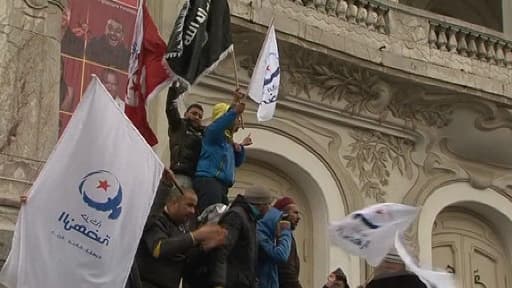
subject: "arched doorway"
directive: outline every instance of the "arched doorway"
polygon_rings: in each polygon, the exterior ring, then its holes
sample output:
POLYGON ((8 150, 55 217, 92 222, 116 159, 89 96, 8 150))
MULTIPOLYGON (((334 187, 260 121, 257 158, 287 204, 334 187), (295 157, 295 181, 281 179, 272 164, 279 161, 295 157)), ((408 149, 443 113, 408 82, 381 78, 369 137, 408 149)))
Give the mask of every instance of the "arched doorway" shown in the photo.
POLYGON ((297 203, 302 213, 302 218, 300 223, 294 233, 301 264, 301 271, 300 276, 301 282, 304 287, 314 287, 313 282, 313 260, 311 256, 314 239, 312 238, 313 233, 311 220, 312 216, 308 202, 302 189, 295 179, 292 178, 283 171, 271 164, 258 160, 252 155, 242 167, 237 172, 237 180, 235 186, 230 191, 230 198, 239 193, 243 193, 244 189, 255 184, 263 186, 271 190, 276 197, 289 196, 293 198, 297 203))
POLYGON ((511 271, 512 245, 512 201, 492 189, 479 190, 472 187, 467 182, 461 182, 442 187, 431 193, 423 204, 418 203, 422 208, 418 223, 418 242, 420 250, 420 261, 424 264, 435 264, 432 266, 455 272, 462 288, 510 287, 512 279, 511 271))
POLYGON ((432 236, 432 248, 433 266, 443 268, 452 273, 455 273, 458 283, 461 283, 461 287, 481 287, 506 288, 510 281, 507 270, 511 267, 506 255, 507 248, 496 232, 496 228, 482 216, 468 209, 457 207, 449 207, 441 212, 436 219, 433 229, 432 236))

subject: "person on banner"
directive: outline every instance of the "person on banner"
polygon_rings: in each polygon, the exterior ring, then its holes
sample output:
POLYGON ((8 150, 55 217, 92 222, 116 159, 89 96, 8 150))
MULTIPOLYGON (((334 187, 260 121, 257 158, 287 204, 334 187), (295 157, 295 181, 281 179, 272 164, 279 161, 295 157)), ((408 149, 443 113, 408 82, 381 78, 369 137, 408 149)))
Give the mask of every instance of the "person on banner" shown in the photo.
POLYGON ((401 258, 393 248, 385 257, 383 261, 376 267, 373 279, 367 284, 365 288, 427 288, 427 286, 421 281, 417 275, 407 271, 404 263, 401 258))
POLYGON ((129 65, 130 53, 129 49, 125 47, 124 41, 125 31, 123 24, 117 19, 109 18, 105 26, 105 31, 102 36, 94 38, 89 42, 87 43, 86 54, 86 59, 107 66, 111 66, 118 69, 127 70, 129 65))
POLYGON ((103 84, 107 90, 111 95, 120 108, 124 108, 124 102, 119 95, 119 76, 117 72, 112 69, 108 68, 106 68, 100 73, 100 78, 103 84))
POLYGON ((237 195, 230 208, 223 216, 219 222, 228 232, 225 245, 212 251, 212 260, 209 278, 210 282, 208 287, 221 288, 258 288, 256 267, 257 263, 258 247, 256 232, 257 221, 262 218, 269 209, 274 196, 266 189, 260 186, 253 186, 246 189, 244 195, 237 195))
POLYGON ((328 281, 326 283, 323 287, 324 288, 351 288, 348 284, 347 278, 345 274, 341 268, 337 268, 337 269, 330 273, 328 277, 328 281))
POLYGON ((228 189, 234 184, 235 174, 235 168, 241 166, 245 159, 245 146, 252 145, 252 140, 249 134, 240 144, 233 141, 233 135, 239 130, 241 123, 240 117, 245 109, 245 104, 240 102, 245 95, 237 90, 234 96, 233 103, 229 105, 225 103, 218 103, 213 107, 212 116, 212 122, 205 130, 203 138, 201 151, 193 183, 193 187, 198 196, 198 209, 200 213, 208 206, 218 203, 228 204, 228 189))
POLYGON ((271 207, 257 224, 258 256, 258 264, 257 268, 258 276, 258 286, 261 288, 279 288, 278 268, 278 264, 283 264, 287 262, 290 254, 291 244, 292 239, 291 224, 287 219, 287 215, 283 216, 283 212, 277 208, 271 207))
POLYGON ((70 56, 74 57, 79 58, 83 57, 85 45, 85 38, 86 34, 80 36, 76 35, 73 30, 70 26, 71 16, 71 9, 68 7, 64 7, 61 18, 61 53, 70 56))
POLYGON ((163 212, 155 219, 148 220, 137 250, 136 261, 143 288, 178 288, 183 275, 183 269, 188 257, 198 249, 209 250, 224 244, 227 231, 216 224, 206 224, 191 232, 188 224, 195 216, 195 210, 197 203, 197 197, 194 191, 190 189, 185 189, 183 194, 172 190, 163 212))
MULTIPOLYGON (((300 270, 300 261, 297 250, 295 238, 292 232, 290 254, 286 263, 278 263, 278 270, 279 288, 303 288, 299 280, 300 270)), ((283 211, 283 218, 291 223, 291 230, 294 232, 300 220, 300 213, 297 205, 292 198, 286 196, 277 200, 274 204, 274 208, 283 211)))

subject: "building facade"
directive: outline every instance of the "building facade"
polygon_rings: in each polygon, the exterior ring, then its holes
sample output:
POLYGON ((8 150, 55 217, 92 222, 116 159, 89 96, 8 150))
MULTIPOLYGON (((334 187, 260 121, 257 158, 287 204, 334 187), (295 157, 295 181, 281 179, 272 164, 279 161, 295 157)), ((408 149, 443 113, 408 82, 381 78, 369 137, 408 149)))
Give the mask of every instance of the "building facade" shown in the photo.
MULTIPOLYGON (((255 117, 256 105, 248 101, 244 130, 237 134, 240 139, 251 133, 254 143, 248 151, 248 162, 238 170, 233 194, 254 183, 266 184, 276 195, 288 195, 297 199, 304 216, 297 233, 304 287, 320 287, 329 271, 339 266, 346 271, 353 286, 364 283, 373 270, 357 257, 351 257, 328 242, 327 224, 353 211, 377 202, 395 202, 422 207, 419 218, 407 233, 408 246, 422 263, 453 272, 464 287, 512 288, 512 151, 509 147, 512 143, 512 0, 399 0, 230 0, 232 27, 238 70, 235 78, 232 58, 228 57, 183 99, 183 106, 196 102, 205 106, 207 116, 216 102, 229 101, 238 77, 242 88, 246 88, 268 25, 274 17, 280 51, 281 85, 276 117, 269 122, 259 123, 255 117)), ((0 202, 1 256, 5 259, 16 218, 18 196, 28 189, 57 141, 60 19, 63 1, 13 0, 0 2, 0 88, 0 202)), ((150 121, 161 141, 155 149, 165 164, 169 162, 164 93, 150 104, 150 121)), ((174 0, 148 0, 148 5, 165 39, 170 32, 181 1, 174 0)))

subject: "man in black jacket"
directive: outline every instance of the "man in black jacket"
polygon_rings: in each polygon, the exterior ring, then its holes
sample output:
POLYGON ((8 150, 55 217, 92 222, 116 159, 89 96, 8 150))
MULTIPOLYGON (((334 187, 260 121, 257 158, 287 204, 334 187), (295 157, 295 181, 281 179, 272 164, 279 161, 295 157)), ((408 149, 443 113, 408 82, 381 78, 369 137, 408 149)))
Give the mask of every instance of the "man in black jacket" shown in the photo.
MULTIPOLYGON (((167 97, 166 110, 168 121, 168 132, 170 145, 170 153, 171 157, 170 166, 175 181, 184 189, 192 189, 192 179, 194 175, 201 151, 203 130, 202 122, 203 114, 203 109, 201 105, 197 104, 193 104, 189 106, 184 114, 184 118, 181 118, 176 101, 177 97, 184 92, 178 87, 174 85, 169 88, 167 97)), ((159 214, 165 205, 166 200, 169 196, 172 189, 178 192, 171 180, 165 181, 161 180, 151 209, 150 215, 159 214)))
POLYGON ((184 194, 172 192, 162 213, 156 217, 149 219, 147 223, 140 241, 136 256, 136 262, 143 288, 178 288, 182 277, 183 268, 188 257, 198 249, 208 250, 223 244, 228 231, 215 224, 207 224, 192 232, 189 231, 188 223, 195 215, 195 208, 197 204, 197 198, 195 192, 189 189, 185 189, 184 194))
POLYGON ((257 250, 256 227, 257 220, 261 218, 268 210, 272 201, 272 194, 263 187, 254 186, 247 189, 243 195, 238 195, 231 205, 230 209, 226 213, 218 223, 228 231, 225 245, 213 251, 212 264, 210 274, 210 283, 212 287, 235 288, 258 288, 256 276, 257 250))
POLYGON ((202 106, 196 103, 189 106, 186 110, 182 119, 177 106, 176 99, 181 92, 179 88, 173 86, 169 88, 167 98, 166 111, 169 127, 168 132, 170 143, 170 147, 171 163, 170 168, 174 173, 179 185, 185 188, 192 188, 192 179, 195 175, 197 163, 201 152, 202 138, 204 127, 202 126, 203 110, 202 106))

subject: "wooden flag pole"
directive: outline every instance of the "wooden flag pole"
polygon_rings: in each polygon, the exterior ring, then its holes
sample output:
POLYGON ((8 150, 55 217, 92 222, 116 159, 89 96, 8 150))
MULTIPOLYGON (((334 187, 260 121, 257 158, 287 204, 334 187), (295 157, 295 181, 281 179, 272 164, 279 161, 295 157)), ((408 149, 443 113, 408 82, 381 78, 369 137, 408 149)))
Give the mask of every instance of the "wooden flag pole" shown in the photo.
POLYGON ((163 176, 164 178, 171 181, 172 183, 178 190, 183 196, 185 194, 184 190, 178 183, 173 172, 169 169, 166 167, 164 167, 164 171, 163 176))
MULTIPOLYGON (((238 73, 237 63, 236 60, 236 56, 234 47, 233 46, 232 54, 233 66, 234 70, 235 86, 237 90, 240 88, 238 73)), ((242 129, 246 129, 245 128, 243 117, 243 114, 240 114, 240 118, 241 126, 242 129)), ((240 99, 240 103, 242 100, 243 99, 240 99)))

